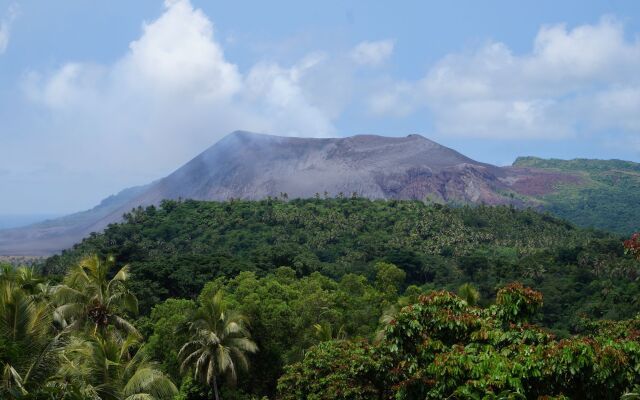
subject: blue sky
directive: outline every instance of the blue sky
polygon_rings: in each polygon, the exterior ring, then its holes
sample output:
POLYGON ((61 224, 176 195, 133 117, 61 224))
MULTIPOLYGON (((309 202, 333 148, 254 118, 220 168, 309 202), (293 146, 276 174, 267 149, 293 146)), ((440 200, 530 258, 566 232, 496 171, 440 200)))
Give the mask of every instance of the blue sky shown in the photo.
POLYGON ((399 136, 417 132, 479 160, 506 166, 518 156, 616 158, 640 161, 640 1, 450 1, 444 2, 304 1, 124 1, 92 2, 73 0, 58 2, 0 0, 0 186, 0 214, 59 214, 89 208, 107 195, 166 175, 229 132, 238 129, 285 135, 320 137, 368 133, 399 136))

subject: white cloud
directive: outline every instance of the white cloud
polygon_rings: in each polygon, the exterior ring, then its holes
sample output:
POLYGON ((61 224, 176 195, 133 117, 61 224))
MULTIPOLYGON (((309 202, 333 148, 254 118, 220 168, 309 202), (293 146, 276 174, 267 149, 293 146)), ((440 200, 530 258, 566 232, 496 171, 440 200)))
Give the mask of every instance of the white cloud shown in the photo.
POLYGON ((324 110, 309 103, 307 95, 303 87, 304 78, 323 60, 324 56, 320 54, 313 54, 306 57, 297 64, 290 68, 283 68, 275 63, 264 62, 256 64, 249 72, 245 81, 245 96, 251 103, 262 102, 266 113, 264 121, 268 124, 268 131, 276 132, 286 135, 311 136, 327 136, 334 133, 334 129, 324 110))
POLYGON ((394 49, 395 43, 393 40, 387 39, 388 40, 375 41, 371 42, 367 41, 362 42, 355 47, 351 52, 351 58, 358 64, 362 65, 377 66, 385 62, 392 54, 394 49))
POLYGON ((405 82, 394 82, 386 84, 384 89, 374 93, 367 98, 366 103, 370 112, 375 115, 389 115, 397 117, 404 117, 415 111, 418 105, 418 101, 414 87, 411 83, 405 82))
POLYGON ((638 115, 640 111, 640 85, 633 86, 624 86, 609 88, 596 94, 593 99, 585 99, 586 106, 584 107, 585 115, 594 127, 604 129, 611 128, 623 131, 630 132, 640 133, 640 116, 638 115))
POLYGON ((130 52, 120 63, 118 73, 124 78, 130 78, 125 84, 132 87, 142 86, 143 90, 154 90, 156 95, 171 95, 194 94, 210 99, 223 99, 231 97, 240 90, 242 79, 235 65, 227 61, 219 44, 214 40, 213 27, 208 18, 199 10, 195 10, 188 1, 173 1, 167 3, 167 10, 162 16, 152 23, 144 25, 142 38, 130 44, 130 52))
POLYGON ((330 112, 313 102, 313 96, 305 88, 323 59, 322 55, 312 54, 291 66, 282 66, 274 62, 260 62, 244 74, 226 58, 210 20, 187 0, 165 1, 165 11, 159 18, 143 25, 141 37, 131 43, 127 52, 112 65, 98 65, 87 63, 69 63, 48 74, 31 72, 24 85, 29 98, 51 110, 52 136, 45 139, 42 145, 49 152, 56 150, 68 170, 89 162, 97 173, 136 173, 140 182, 168 172, 231 131, 240 129, 286 135, 311 136, 326 136, 334 133, 330 112))
POLYGON ((7 14, 0 22, 0 55, 4 54, 8 46, 10 37, 10 30, 14 20, 17 16, 18 12, 18 8, 17 4, 13 3, 9 7, 7 14))
POLYGON ((380 115, 394 115, 403 110, 425 108, 429 110, 440 133, 474 137, 521 138, 556 138, 574 136, 584 131, 593 132, 612 128, 640 132, 640 114, 637 110, 640 81, 640 41, 625 39, 623 24, 612 18, 606 17, 593 25, 584 25, 569 29, 563 25, 546 26, 541 28, 534 40, 531 53, 516 55, 503 43, 491 42, 470 51, 447 55, 434 65, 420 81, 402 85, 413 88, 412 95, 388 97, 398 89, 394 85, 372 97, 390 99, 383 108, 371 103, 371 111, 380 115))
POLYGON ((9 29, 8 24, 7 24, 3 22, 1 23, 0 24, 0 55, 4 53, 5 52, 8 45, 9 39, 9 29))

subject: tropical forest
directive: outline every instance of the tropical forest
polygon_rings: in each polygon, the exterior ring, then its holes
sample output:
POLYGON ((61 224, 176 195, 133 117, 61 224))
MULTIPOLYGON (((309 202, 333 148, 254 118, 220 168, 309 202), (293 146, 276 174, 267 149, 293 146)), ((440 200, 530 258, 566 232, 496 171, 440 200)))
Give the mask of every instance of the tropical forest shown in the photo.
POLYGON ((584 229, 547 214, 510 207, 454 207, 415 201, 376 201, 354 198, 210 202, 196 201, 165 201, 157 207, 138 208, 125 215, 125 221, 91 236, 69 250, 30 267, 3 265, 0 274, 0 351, 3 370, 1 392, 2 398, 29 399, 502 399, 640 399, 640 289, 640 239, 584 229))

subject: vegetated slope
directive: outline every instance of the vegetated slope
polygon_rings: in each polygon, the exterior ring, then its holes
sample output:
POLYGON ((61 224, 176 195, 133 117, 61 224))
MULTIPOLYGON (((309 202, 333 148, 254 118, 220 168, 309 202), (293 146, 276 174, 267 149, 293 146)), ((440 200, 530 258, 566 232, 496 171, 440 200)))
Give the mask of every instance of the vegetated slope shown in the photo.
POLYGON ((475 161, 455 151, 418 135, 403 137, 388 137, 365 135, 343 138, 321 139, 283 137, 241 132, 236 132, 227 136, 170 175, 144 187, 134 189, 116 197, 117 206, 101 207, 42 225, 0 232, 0 255, 34 255, 59 251, 80 240, 91 232, 100 232, 110 223, 121 221, 123 214, 138 206, 158 205, 163 199, 227 200, 232 198, 251 199, 262 199, 286 193, 289 198, 310 198, 327 193, 331 197, 343 194, 350 197, 352 193, 371 199, 428 199, 439 202, 485 204, 513 204, 518 207, 535 206, 540 203, 529 194, 544 194, 560 183, 574 182, 579 179, 575 175, 527 168, 502 168, 475 161))
POLYGON ((110 221, 115 210, 119 210, 146 189, 147 186, 140 186, 126 189, 117 194, 104 199, 100 204, 90 210, 76 213, 66 216, 49 220, 23 227, 4 230, 0 230, 0 256, 25 256, 29 257, 48 256, 63 249, 71 246, 92 232, 99 231, 107 225, 95 221, 110 221))
POLYGON ((616 160, 601 160, 579 159, 570 160, 544 159, 533 157, 520 157, 514 162, 514 166, 521 167, 528 167, 564 173, 580 174, 583 178, 579 184, 567 182, 557 184, 555 190, 537 197, 542 201, 546 210, 582 226, 590 226, 624 234, 628 234, 640 230, 640 164, 628 161, 616 160))
POLYGON ((634 280, 639 276, 638 265, 623 254, 620 239, 611 235, 577 228, 565 221, 529 210, 519 210, 508 206, 452 207, 415 201, 372 201, 359 198, 345 199, 276 200, 219 202, 185 201, 164 201, 162 206, 136 210, 125 217, 126 223, 110 225, 103 234, 94 234, 72 249, 49 259, 45 268, 48 273, 58 273, 83 254, 96 252, 104 256, 113 255, 120 263, 131 263, 133 286, 144 310, 166 297, 195 297, 205 282, 219 276, 232 276, 241 271, 255 271, 260 275, 281 266, 290 266, 301 276, 318 272, 334 278, 353 272, 373 277, 373 264, 381 259, 394 263, 407 272, 407 285, 455 289, 463 283, 472 282, 478 286, 484 299, 494 298, 497 286, 517 280, 542 291, 545 297, 543 323, 560 331, 571 330, 581 313, 596 317, 616 318, 632 316, 640 309, 634 300, 640 292, 634 280))

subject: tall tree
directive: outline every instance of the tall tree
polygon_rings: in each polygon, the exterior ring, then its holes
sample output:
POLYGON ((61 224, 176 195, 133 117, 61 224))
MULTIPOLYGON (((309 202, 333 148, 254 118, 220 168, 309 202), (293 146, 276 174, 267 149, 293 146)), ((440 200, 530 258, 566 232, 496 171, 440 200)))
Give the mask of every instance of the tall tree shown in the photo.
POLYGON ((90 398, 104 400, 136 400, 140 399, 157 400, 170 400, 177 394, 177 389, 168 377, 158 369, 155 363, 151 362, 144 348, 139 346, 138 339, 132 336, 122 340, 113 335, 108 335, 104 338, 100 335, 87 335, 86 339, 76 336, 66 349, 63 357, 65 361, 62 365, 59 374, 58 380, 67 383, 74 392, 79 394, 84 398, 90 398))
POLYGON ((469 283, 465 283, 459 287, 458 291, 458 295, 466 301, 469 306, 475 306, 480 298, 480 293, 473 285, 469 283))
POLYGON ((68 271, 62 284, 56 288, 55 295, 58 306, 56 311, 69 324, 76 329, 86 329, 92 331, 94 335, 98 333, 105 333, 109 326, 113 326, 126 336, 130 334, 140 336, 134 326, 126 320, 126 313, 136 314, 138 310, 138 302, 136 297, 129 289, 126 283, 129 276, 129 269, 126 265, 109 278, 110 271, 114 266, 114 259, 102 260, 96 256, 90 256, 83 259, 68 271))
POLYGON ((65 331, 55 332, 53 321, 52 307, 38 295, 41 280, 28 268, 15 268, 3 266, 0 272, 0 369, 0 398, 14 398, 33 394, 41 388, 57 366, 57 356, 65 342, 65 331))
POLYGON ((247 319, 242 315, 232 310, 227 309, 222 292, 218 291, 215 295, 204 300, 187 326, 191 339, 180 349, 179 356, 182 361, 181 367, 183 371, 193 368, 195 378, 213 388, 216 400, 219 399, 218 383, 217 377, 224 374, 230 384, 236 384, 238 367, 246 371, 249 364, 246 353, 255 353, 258 349, 257 345, 251 340, 247 325, 247 319))
POLYGON ((404 271, 393 264, 384 262, 379 262, 375 264, 376 275, 375 282, 377 287, 390 298, 396 297, 400 289, 406 278, 406 274, 404 271))

